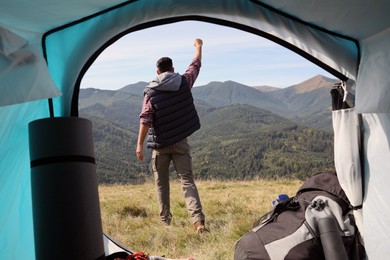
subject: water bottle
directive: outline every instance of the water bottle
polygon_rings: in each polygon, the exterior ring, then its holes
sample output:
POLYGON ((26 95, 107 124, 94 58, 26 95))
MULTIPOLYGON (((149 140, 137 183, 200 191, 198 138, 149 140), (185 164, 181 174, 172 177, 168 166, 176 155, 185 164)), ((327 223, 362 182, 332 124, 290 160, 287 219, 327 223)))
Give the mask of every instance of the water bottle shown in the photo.
POLYGON ((272 201, 272 207, 274 207, 280 202, 281 202, 285 201, 289 199, 289 196, 286 194, 279 194, 276 198, 276 199, 272 201))

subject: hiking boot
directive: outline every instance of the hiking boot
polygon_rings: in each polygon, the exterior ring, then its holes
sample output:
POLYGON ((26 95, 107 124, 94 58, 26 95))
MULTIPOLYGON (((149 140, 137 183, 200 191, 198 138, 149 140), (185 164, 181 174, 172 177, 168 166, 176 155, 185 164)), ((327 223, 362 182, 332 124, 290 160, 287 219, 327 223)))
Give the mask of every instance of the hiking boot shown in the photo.
POLYGON ((161 218, 161 220, 165 226, 170 226, 171 224, 172 217, 170 214, 169 216, 165 218, 161 218))
POLYGON ((194 223, 195 230, 196 230, 198 234, 202 234, 206 232, 210 232, 209 231, 205 226, 205 222, 202 220, 200 220, 194 223))

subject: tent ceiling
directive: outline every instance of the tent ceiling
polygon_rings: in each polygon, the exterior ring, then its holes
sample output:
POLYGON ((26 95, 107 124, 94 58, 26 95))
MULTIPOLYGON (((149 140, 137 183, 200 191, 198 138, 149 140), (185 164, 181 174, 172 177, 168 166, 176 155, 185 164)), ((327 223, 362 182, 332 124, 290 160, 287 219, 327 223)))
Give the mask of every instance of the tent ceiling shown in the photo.
MULTIPOLYGON (((364 39, 376 34, 390 27, 390 19, 388 13, 390 9, 390 1, 382 0, 367 1, 365 0, 350 0, 346 1, 334 0, 323 1, 321 0, 251 0, 255 3, 264 3, 274 8, 310 23, 358 40, 364 39)), ((24 0, 2 0, 0 11, 0 26, 4 25, 9 28, 12 28, 21 33, 44 32, 60 26, 122 3, 129 3, 138 1, 108 0, 70 0, 66 1, 58 0, 36 0, 32 1, 24 0), (23 9, 19 8, 23 5, 23 9)), ((175 1, 175 5, 189 5, 189 1, 175 1)), ((210 4, 212 7, 214 1, 202 1, 210 4)), ((138 2, 149 2, 146 0, 139 0, 138 2)))

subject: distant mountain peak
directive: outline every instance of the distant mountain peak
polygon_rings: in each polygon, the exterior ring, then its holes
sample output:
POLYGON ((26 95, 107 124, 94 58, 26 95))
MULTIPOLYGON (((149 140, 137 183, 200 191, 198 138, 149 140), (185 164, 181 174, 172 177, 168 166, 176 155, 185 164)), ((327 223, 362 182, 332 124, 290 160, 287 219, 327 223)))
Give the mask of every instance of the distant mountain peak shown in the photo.
POLYGON ((336 84, 337 80, 328 78, 322 75, 317 75, 296 85, 292 86, 295 89, 296 93, 303 93, 310 92, 317 89, 325 87, 332 87, 335 82, 336 84))

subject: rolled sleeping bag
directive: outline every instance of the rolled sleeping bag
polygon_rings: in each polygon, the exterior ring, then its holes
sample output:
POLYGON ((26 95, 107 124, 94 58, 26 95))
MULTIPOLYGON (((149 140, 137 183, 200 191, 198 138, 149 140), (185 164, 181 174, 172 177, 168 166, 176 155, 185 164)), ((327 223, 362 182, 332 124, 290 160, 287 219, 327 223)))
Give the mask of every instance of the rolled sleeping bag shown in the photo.
POLYGON ((92 124, 88 119, 72 117, 58 117, 56 118, 47 118, 34 121, 29 124, 29 134, 31 169, 31 181, 34 234, 36 259, 68 259, 105 259, 102 231, 97 179, 93 145, 92 124))

